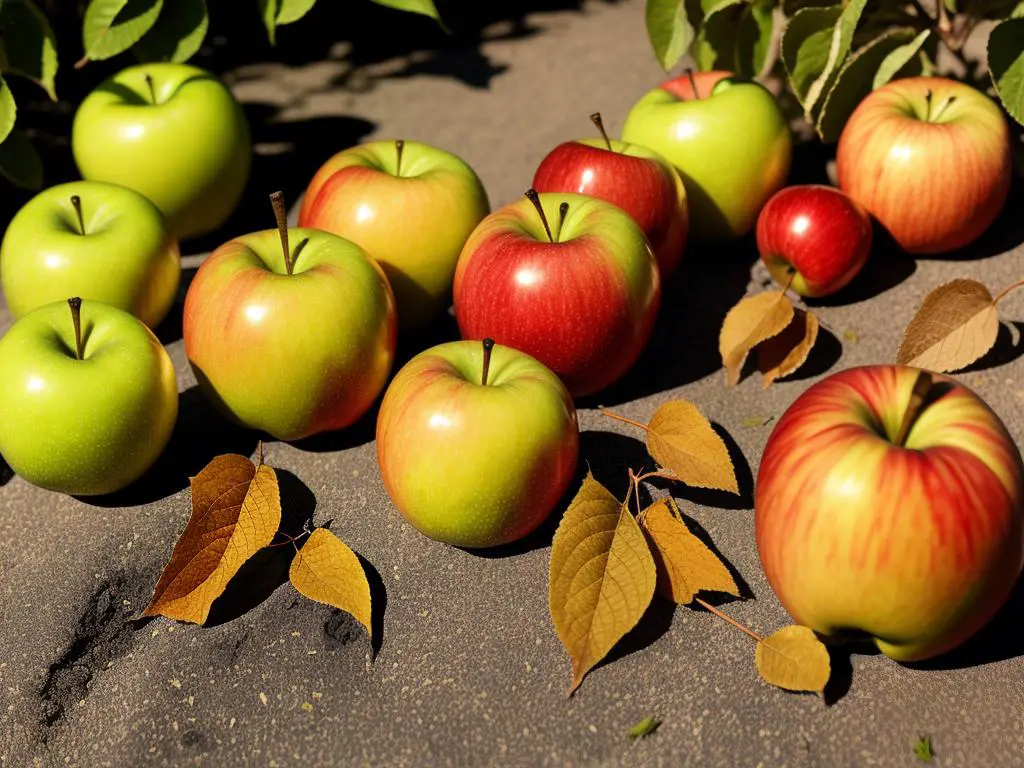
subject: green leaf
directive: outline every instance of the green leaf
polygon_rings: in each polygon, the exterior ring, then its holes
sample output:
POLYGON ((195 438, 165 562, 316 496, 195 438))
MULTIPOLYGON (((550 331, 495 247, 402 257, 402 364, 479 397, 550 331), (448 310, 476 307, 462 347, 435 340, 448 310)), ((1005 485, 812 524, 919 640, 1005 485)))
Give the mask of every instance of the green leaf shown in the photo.
POLYGON ((811 86, 824 70, 827 64, 834 29, 842 14, 842 8, 835 6, 822 8, 806 8, 797 12, 790 21, 783 34, 781 44, 782 59, 788 74, 791 87, 798 99, 803 103, 811 86))
POLYGON ((931 30, 923 30, 913 40, 895 49, 888 54, 876 72, 871 89, 879 88, 889 82, 903 69, 913 62, 915 69, 920 66, 920 60, 917 54, 931 34, 931 30))
POLYGON ((207 33, 209 21, 207 8, 205 0, 176 0, 173 9, 169 7, 162 12, 157 22, 135 46, 134 51, 138 58, 145 61, 168 61, 181 63, 188 60, 198 52, 207 33))
POLYGON ((745 0, 719 0, 706 15, 691 49, 691 53, 699 70, 704 71, 719 69, 731 70, 735 66, 737 38, 735 31, 743 14, 745 0))
POLYGON ((89 60, 102 60, 111 58, 129 49, 136 43, 154 26, 161 12, 163 0, 91 0, 85 14, 83 25, 83 44, 86 56, 75 66, 82 66, 89 60))
POLYGON ((296 22, 308 13, 318 0, 280 0, 280 8, 278 12, 276 21, 277 25, 284 25, 296 22))
POLYGON ((373 0, 376 4, 404 11, 428 16, 436 20, 440 21, 439 15, 435 7, 433 0, 373 0))
POLYGON ((689 49, 695 35, 695 30, 687 15, 684 0, 647 0, 645 12, 646 29, 652 46, 660 64, 667 71, 672 69, 689 49))
POLYGON ((276 29, 277 21, 281 0, 258 0, 258 4, 261 16, 268 34, 269 40, 272 46, 276 44, 276 29))
POLYGON ((16 105, 12 94, 1 74, 0 77, 0 142, 4 141, 12 131, 15 122, 17 111, 16 105))
POLYGON ((778 0, 751 0, 747 4, 737 32, 736 57, 734 71, 745 76, 754 77, 764 72, 767 59, 772 50, 772 40, 774 21, 774 11, 778 0))
POLYGON ((796 13, 805 8, 837 6, 841 4, 841 0, 783 0, 782 5, 782 10, 785 17, 789 18, 793 17, 796 13))
POLYGON ((891 30, 877 38, 850 56, 839 74, 820 111, 816 126, 817 131, 822 140, 828 143, 836 141, 851 114, 857 106, 872 89, 873 80, 880 67, 891 53, 903 47, 914 39, 914 30, 909 28, 891 30))
POLYGON ((627 737, 632 740, 645 737, 654 732, 660 726, 661 721, 652 716, 647 716, 627 730, 627 737))
POLYGON ((55 37, 45 15, 32 0, 8 0, 0 16, 0 38, 3 42, 3 71, 26 77, 41 86, 52 100, 56 100, 54 81, 58 66, 55 37))
POLYGON ((922 735, 916 741, 912 743, 912 748, 916 759, 921 762, 928 763, 932 763, 934 759, 934 752, 931 737, 927 735, 922 735))
POLYGON ((1005 20, 992 30, 988 43, 988 62, 992 79, 999 96, 1008 113, 1019 123, 1024 123, 1024 17, 1016 17, 1005 20))
POLYGON ((43 170, 41 161, 35 148, 24 133, 19 130, 13 130, 0 145, 0 174, 12 183, 21 188, 32 190, 40 190, 43 185, 43 170))
POLYGON ((825 68, 808 89, 803 105, 807 118, 813 120, 816 108, 829 92, 850 51, 855 30, 868 0, 851 0, 844 7, 840 19, 834 27, 825 68))

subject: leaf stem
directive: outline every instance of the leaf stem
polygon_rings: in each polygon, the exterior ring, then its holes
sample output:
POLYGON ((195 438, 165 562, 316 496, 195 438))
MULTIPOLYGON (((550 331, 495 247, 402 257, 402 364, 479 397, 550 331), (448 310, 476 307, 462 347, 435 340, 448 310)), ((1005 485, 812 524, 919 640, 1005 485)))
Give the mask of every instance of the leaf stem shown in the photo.
POLYGON ((70 199, 72 205, 76 213, 81 235, 86 235, 83 212, 80 197, 77 195, 72 195, 70 199))
POLYGON ((283 194, 280 190, 269 195, 275 215, 277 225, 279 232, 287 275, 293 275, 293 263, 289 246, 288 236, 287 217, 283 194))
POLYGON ((531 188, 526 191, 525 195, 531 202, 537 211, 541 220, 550 243, 555 242, 547 219, 540 200, 539 195, 535 189, 531 188))
POLYGON ((481 386, 487 386, 488 382, 488 376, 493 348, 495 344, 494 340, 490 338, 486 338, 482 340, 483 354, 483 360, 481 382, 481 386))
POLYGON ((275 534, 275 536, 283 536, 286 540, 281 542, 268 544, 266 548, 271 548, 283 546, 289 544, 293 544, 297 541, 311 534, 310 530, 304 530, 294 537, 279 530, 275 534))
POLYGON ((146 73, 145 77, 145 81, 147 85, 151 99, 151 104, 156 105, 157 103, 157 98, 156 97, 154 83, 151 75, 146 73))
POLYGON ((1018 288, 1024 286, 1024 278, 1004 288, 993 300, 993 304, 997 304, 1010 293, 1018 288))
POLYGON ((605 142, 608 150, 614 152, 611 142, 603 124, 602 116, 598 111, 590 115, 590 119, 595 126, 596 126, 605 142))
POLYGON ((599 413, 607 417, 632 425, 645 431, 649 431, 649 425, 633 420, 629 418, 604 409, 598 409, 599 413))
POLYGON ((81 318, 80 316, 82 301, 81 297, 72 297, 67 300, 71 313, 75 337, 76 359, 82 360, 84 355, 84 342, 81 331, 81 318))
POLYGON ((693 70, 692 68, 688 67, 685 71, 692 89, 694 96, 694 100, 700 100, 700 95, 697 86, 693 70))
POLYGON ((758 634, 741 623, 726 614, 700 597, 695 597, 694 601, 711 613, 722 620, 743 632, 756 641, 760 642, 764 639, 758 634))
POLYGON ((922 407, 932 384, 932 377, 930 373, 922 370, 915 381, 908 405, 894 441, 895 446, 903 447, 909 432, 919 416, 922 407))
POLYGON ((662 471, 652 471, 641 474, 637 479, 641 482, 651 478, 657 478, 674 481, 679 481, 679 477, 673 473, 670 473, 662 471))
POLYGON ((401 176, 401 167, 404 148, 404 140, 395 140, 395 145, 397 158, 396 167, 396 176, 401 176))

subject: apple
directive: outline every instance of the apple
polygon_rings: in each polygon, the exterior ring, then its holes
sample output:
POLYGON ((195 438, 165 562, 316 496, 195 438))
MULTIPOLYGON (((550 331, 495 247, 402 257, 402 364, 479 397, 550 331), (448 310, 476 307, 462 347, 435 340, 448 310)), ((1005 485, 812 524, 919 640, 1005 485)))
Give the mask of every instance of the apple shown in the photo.
POLYGON ((13 218, 0 244, 0 281, 10 311, 16 319, 39 307, 75 295, 129 311, 152 329, 166 316, 175 299, 181 274, 178 241, 168 233, 161 213, 147 198, 126 187, 100 182, 81 181, 54 186, 33 197, 13 218))
POLYGON ((121 309, 77 297, 41 306, 15 322, 0 340, 0 452, 14 471, 29 482, 46 489, 83 496, 112 493, 134 482, 156 461, 169 440, 177 418, 178 392, 173 365, 166 351, 144 323, 121 309))
POLYGON ((689 216, 685 189, 678 174, 668 162, 654 151, 642 146, 608 139, 599 112, 590 117, 601 133, 602 139, 585 139, 563 143, 550 152, 541 163, 534 177, 533 188, 540 193, 568 192, 600 198, 625 210, 638 223, 650 242, 663 278, 670 276, 676 269, 682 257, 689 225, 689 216))
POLYGON ((370 408, 384 387, 394 361, 397 334, 394 298, 382 269, 357 245, 327 232, 287 228, 282 194, 271 195, 279 228, 240 236, 219 247, 199 268, 186 294, 183 318, 183 336, 186 354, 202 392, 234 422, 288 441, 350 426, 370 408))
POLYGON ((929 254, 953 251, 975 240, 992 224, 1005 203, 1011 182, 1012 162, 1009 126, 1000 108, 985 94, 965 84, 939 77, 915 77, 896 80, 870 93, 851 115, 840 137, 837 150, 838 185, 880 222, 899 246, 910 253, 929 254))
POLYGON ((533 356, 560 376, 574 397, 601 391, 622 376, 634 363, 650 336, 660 303, 661 289, 658 267, 643 231, 623 209, 596 198, 572 194, 539 194, 530 189, 527 197, 486 217, 467 242, 459 259, 454 282, 454 310, 463 339, 489 338, 533 356))
POLYGON ((462 246, 475 227, 489 212, 489 202, 481 182, 470 166, 449 152, 416 141, 376 141, 344 150, 327 161, 315 175, 306 192, 299 214, 299 226, 326 230, 360 245, 382 266, 395 293, 401 329, 420 329, 444 313, 450 305, 453 275, 462 246))
POLYGON ((471 548, 492 547, 525 537, 545 520, 566 491, 573 478, 578 457, 579 440, 576 411, 569 393, 556 375, 532 357, 487 339, 482 342, 458 341, 438 345, 417 355, 398 372, 383 398, 376 430, 378 462, 387 493, 406 520, 428 537, 455 546, 471 548))
POLYGON ((85 98, 75 114, 72 132, 72 147, 76 164, 84 179, 124 184, 149 198, 165 215, 171 232, 180 238, 190 238, 220 228, 239 203, 249 175, 251 152, 249 128, 244 113, 226 86, 212 74, 193 66, 173 63, 147 63, 126 68, 103 82, 85 98))
POLYGON ((783 286, 789 284, 798 294, 809 297, 820 297, 835 293, 847 285, 866 263, 871 250, 872 236, 871 221, 864 209, 838 189, 822 185, 803 185, 784 188, 770 198, 759 215, 756 230, 756 239, 761 258, 776 281, 783 286))
POLYGON ((960 644, 985 625, 1007 599, 1024 563, 1024 487, 1020 452, 997 415, 973 392, 951 378, 895 364, 846 369, 812 385, 788 408, 768 439, 759 469, 755 499, 756 542, 768 581, 795 621, 827 637, 866 636, 886 655, 900 661, 916 661, 936 656, 960 644))
POLYGON ((791 160, 791 139, 788 125, 772 94, 757 82, 739 80, 729 73, 716 71, 684 75, 665 83, 644 95, 629 112, 622 133, 622 141, 649 147, 668 159, 682 175, 689 206, 691 237, 704 242, 721 242, 741 237, 751 229, 763 204, 786 182, 791 160))

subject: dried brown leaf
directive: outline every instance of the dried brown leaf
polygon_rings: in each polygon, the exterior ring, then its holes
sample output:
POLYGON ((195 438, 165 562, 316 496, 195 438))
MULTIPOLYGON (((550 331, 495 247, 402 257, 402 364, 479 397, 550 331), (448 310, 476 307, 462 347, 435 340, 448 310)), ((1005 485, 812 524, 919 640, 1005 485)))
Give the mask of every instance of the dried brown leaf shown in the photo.
POLYGON ((347 612, 363 625, 372 638, 372 604, 370 587, 363 567, 357 555, 343 542, 327 529, 319 528, 312 532, 308 539, 295 555, 289 571, 290 582, 299 593, 310 599, 329 605, 347 612))
POLYGON ((790 375, 800 368, 806 361, 816 341, 819 328, 818 319, 813 313, 797 308, 792 321, 781 333, 767 340, 758 347, 758 367, 763 376, 763 385, 766 389, 777 379, 790 375))
POLYGON ((205 623, 214 600, 222 594, 228 582, 248 559, 271 542, 281 522, 281 505, 277 478, 273 469, 262 464, 258 467, 246 457, 230 454, 214 458, 191 482, 192 513, 185 529, 178 541, 154 591, 153 597, 143 616, 162 615, 169 618, 201 624, 205 623))
POLYGON ((564 516, 553 539, 550 564, 549 607, 556 632, 571 657, 573 677, 571 690, 575 690, 589 670, 604 658, 614 645, 637 624, 651 602, 656 585, 656 568, 646 538, 626 505, 621 503, 589 473, 564 516))
POLYGON ((975 280, 957 279, 936 288, 928 295, 907 328, 897 354, 897 362, 939 372, 950 372, 964 368, 980 358, 992 348, 998 336, 999 318, 996 303, 987 288, 975 280))
POLYGON ((770 684, 790 691, 823 692, 830 675, 830 660, 828 651, 812 630, 806 627, 795 625, 784 627, 758 642, 755 652, 755 662, 762 679, 770 684))
POLYGON ((664 596, 682 605, 690 604, 698 592, 707 591, 723 592, 739 597, 739 590, 730 572, 716 555, 696 536, 687 527, 674 500, 666 497, 657 501, 641 513, 639 521, 650 542, 658 572, 657 587, 664 596))
POLYGON ((684 400, 676 400, 665 404, 657 410, 647 426, 647 448, 653 458, 662 466, 672 471, 683 483, 695 487, 723 490, 738 494, 739 490, 734 467, 725 443, 709 422, 692 403, 684 400))
POLYGON ((739 380, 744 363, 750 351, 760 343, 782 332, 793 321, 794 307, 782 291, 768 291, 741 299, 727 314, 720 332, 719 347, 722 360, 727 372, 728 385, 735 385, 739 380))

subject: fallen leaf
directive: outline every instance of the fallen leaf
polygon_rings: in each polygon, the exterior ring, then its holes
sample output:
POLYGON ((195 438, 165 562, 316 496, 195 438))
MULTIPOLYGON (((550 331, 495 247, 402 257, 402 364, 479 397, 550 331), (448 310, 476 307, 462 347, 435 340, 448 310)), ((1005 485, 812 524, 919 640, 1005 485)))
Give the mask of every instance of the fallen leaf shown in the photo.
POLYGON ((647 736, 654 732, 660 726, 661 721, 652 716, 647 716, 627 730, 627 735, 629 739, 634 740, 638 738, 642 738, 647 736))
POLYGON ((670 498, 659 500, 643 511, 639 518, 640 525, 648 537, 657 567, 657 587, 662 594, 682 606, 691 603, 698 592, 707 591, 723 592, 739 597, 739 590, 730 572, 716 555, 696 536, 687 527, 674 500, 670 498))
POLYGON ((230 454, 214 458, 191 482, 192 513, 185 529, 178 541, 154 591, 154 596, 142 616, 162 615, 169 618, 201 624, 205 623, 214 600, 222 594, 228 582, 248 559, 271 542, 281 522, 281 505, 277 478, 273 469, 263 464, 257 466, 245 456, 230 454))
POLYGON ((926 763, 932 763, 934 759, 934 752, 931 737, 927 735, 921 735, 916 741, 912 743, 913 752, 918 761, 926 763))
POLYGON ((722 360, 727 372, 727 383, 734 386, 739 380, 744 363, 750 351, 760 343, 782 332, 793 321, 794 307, 782 291, 768 291, 741 299, 727 314, 720 332, 719 347, 722 360))
POLYGON ((936 288, 928 295, 907 328, 897 354, 897 362, 939 372, 949 372, 961 369, 982 357, 995 344, 999 329, 999 319, 996 304, 987 288, 975 280, 957 279, 936 288))
POLYGON ((793 318, 789 325, 780 333, 767 340, 758 347, 758 367, 763 376, 763 385, 766 389, 777 379, 790 375, 800 368, 806 361, 817 339, 819 324, 817 317, 813 313, 800 309, 795 309, 793 318))
POLYGON ((654 414, 647 426, 646 441, 648 450, 653 458, 662 466, 670 470, 683 482, 690 486, 728 491, 738 495, 739 489, 734 467, 725 443, 709 422, 692 403, 684 400, 675 400, 662 405, 654 414))
POLYGON ((811 629, 801 626, 786 626, 758 642, 755 652, 755 662, 762 679, 769 684, 791 691, 823 692, 830 675, 830 658, 827 650, 811 629))
POLYGON ((843 334, 843 338, 848 341, 852 343, 858 343, 860 336, 858 331, 852 330, 846 330, 843 334))
POLYGON ((571 657, 573 677, 571 691, 575 690, 589 670, 604 658, 614 645, 637 624, 651 602, 656 585, 656 567, 645 537, 626 504, 621 503, 589 473, 580 490, 568 508, 554 536, 550 561, 549 606, 556 632, 571 657))
POLYGON ((741 422, 741 426, 749 428, 761 427, 769 424, 774 420, 774 416, 762 417, 756 416, 744 418, 741 422))
POLYGON ((357 555, 335 535, 326 529, 319 528, 314 530, 292 560, 289 572, 289 580, 296 590, 305 597, 340 609, 350 614, 365 627, 368 635, 372 636, 372 607, 370 587, 363 567, 357 555))

